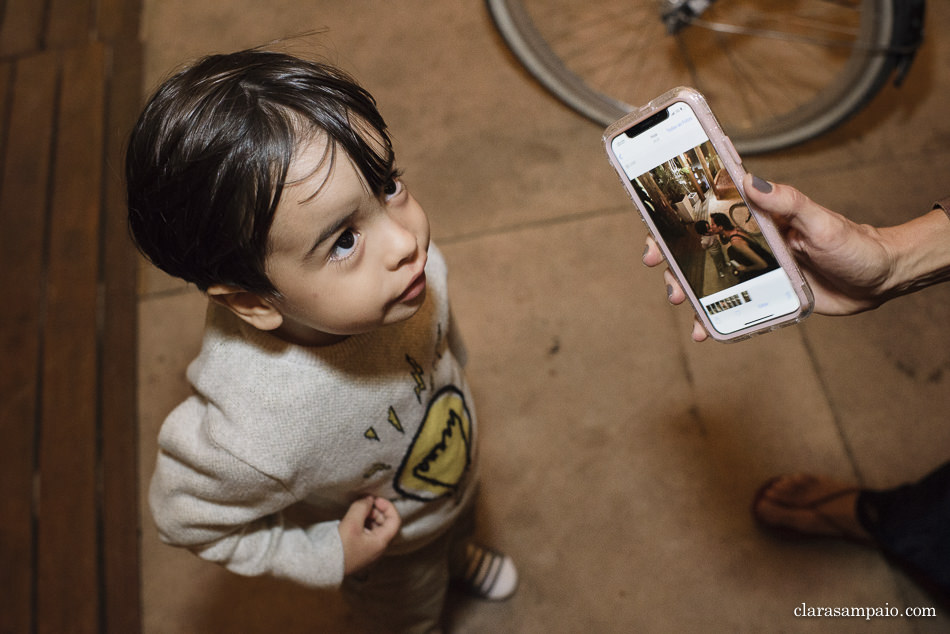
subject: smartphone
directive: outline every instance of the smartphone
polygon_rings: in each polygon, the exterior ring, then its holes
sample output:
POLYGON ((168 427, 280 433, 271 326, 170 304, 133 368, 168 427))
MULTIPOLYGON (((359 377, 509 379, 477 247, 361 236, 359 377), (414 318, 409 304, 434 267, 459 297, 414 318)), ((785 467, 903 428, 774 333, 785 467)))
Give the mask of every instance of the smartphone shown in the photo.
POLYGON ((694 89, 682 87, 672 90, 608 126, 603 136, 608 157, 676 277, 709 335, 718 341, 733 342, 800 321, 813 311, 814 296, 773 222, 746 200, 742 185, 744 171, 741 160, 701 94, 694 89))

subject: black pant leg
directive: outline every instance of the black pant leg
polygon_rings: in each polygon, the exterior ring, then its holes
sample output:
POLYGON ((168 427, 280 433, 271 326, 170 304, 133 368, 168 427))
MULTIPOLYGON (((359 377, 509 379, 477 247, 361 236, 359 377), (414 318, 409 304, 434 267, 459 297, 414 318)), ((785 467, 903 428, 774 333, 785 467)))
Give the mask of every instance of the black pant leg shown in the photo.
POLYGON ((892 560, 908 568, 910 572, 921 576, 946 596, 950 597, 950 461, 917 482, 882 491, 862 491, 857 500, 858 518, 862 525, 892 560))

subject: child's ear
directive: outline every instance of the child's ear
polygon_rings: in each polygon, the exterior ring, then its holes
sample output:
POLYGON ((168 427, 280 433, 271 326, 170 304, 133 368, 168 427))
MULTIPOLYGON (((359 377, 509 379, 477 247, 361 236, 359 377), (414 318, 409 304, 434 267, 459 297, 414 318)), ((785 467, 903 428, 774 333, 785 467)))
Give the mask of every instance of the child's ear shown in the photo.
POLYGON ((258 294, 233 286, 219 284, 208 287, 207 292, 210 299, 226 307, 242 319, 257 329, 267 331, 280 327, 283 321, 283 316, 270 302, 258 294))

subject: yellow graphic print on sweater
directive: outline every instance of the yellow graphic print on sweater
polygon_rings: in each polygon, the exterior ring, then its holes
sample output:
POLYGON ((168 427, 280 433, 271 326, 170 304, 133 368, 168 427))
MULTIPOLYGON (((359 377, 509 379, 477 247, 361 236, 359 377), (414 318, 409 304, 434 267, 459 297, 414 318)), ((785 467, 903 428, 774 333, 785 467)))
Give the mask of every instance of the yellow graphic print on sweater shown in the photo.
POLYGON ((434 500, 454 493, 462 482, 471 462, 472 421, 462 393, 452 385, 442 388, 430 401, 425 416, 409 449, 394 478, 394 488, 404 496, 418 500, 434 500))

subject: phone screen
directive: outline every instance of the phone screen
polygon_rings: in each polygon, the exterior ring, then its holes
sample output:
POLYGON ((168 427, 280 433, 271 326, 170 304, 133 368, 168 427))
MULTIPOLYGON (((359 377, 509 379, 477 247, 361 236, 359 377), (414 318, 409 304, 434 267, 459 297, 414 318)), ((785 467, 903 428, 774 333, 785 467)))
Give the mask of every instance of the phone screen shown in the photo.
POLYGON ((726 335, 799 310, 800 302, 786 273, 779 265, 758 225, 691 107, 686 102, 677 102, 617 135, 611 142, 613 151, 650 217, 650 222, 666 245, 680 273, 717 331, 726 335))

